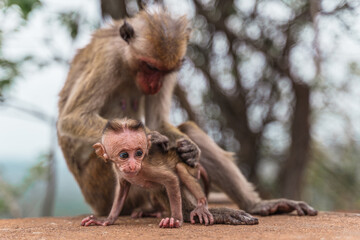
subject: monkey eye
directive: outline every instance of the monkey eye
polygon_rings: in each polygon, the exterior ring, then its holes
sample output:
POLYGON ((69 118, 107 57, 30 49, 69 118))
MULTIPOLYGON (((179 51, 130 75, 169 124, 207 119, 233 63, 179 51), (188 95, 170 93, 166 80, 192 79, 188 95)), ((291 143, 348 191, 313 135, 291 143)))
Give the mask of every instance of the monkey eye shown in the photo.
POLYGON ((143 155, 143 151, 141 150, 137 150, 135 154, 137 157, 141 157, 143 155))
POLYGON ((150 70, 153 71, 160 71, 160 70, 147 62, 145 62, 146 67, 150 70))
POLYGON ((127 152, 123 152, 119 154, 120 158, 125 159, 129 157, 129 154, 127 152))

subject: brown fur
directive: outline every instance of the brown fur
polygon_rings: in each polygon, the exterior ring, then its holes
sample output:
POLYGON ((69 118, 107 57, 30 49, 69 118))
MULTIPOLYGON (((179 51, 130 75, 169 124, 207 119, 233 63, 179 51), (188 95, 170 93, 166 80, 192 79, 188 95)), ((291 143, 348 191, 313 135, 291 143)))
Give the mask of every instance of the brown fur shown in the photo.
POLYGON ((190 220, 195 223, 195 216, 207 225, 213 223, 213 217, 207 207, 207 199, 198 181, 198 167, 193 168, 183 163, 176 151, 176 148, 168 149, 158 149, 162 146, 168 146, 168 138, 154 131, 148 131, 150 135, 146 136, 145 129, 140 121, 125 118, 112 120, 108 122, 103 131, 102 141, 93 145, 96 150, 97 155, 105 161, 111 160, 113 163, 113 168, 117 181, 117 186, 115 192, 115 196, 110 214, 105 220, 99 220, 92 216, 87 217, 82 221, 82 225, 87 226, 92 224, 101 225, 110 225, 114 223, 123 207, 125 201, 131 184, 139 185, 145 188, 151 188, 153 199, 165 210, 172 213, 170 218, 177 222, 173 225, 164 218, 160 223, 160 227, 180 227, 183 221, 182 204, 181 189, 186 187, 197 200, 197 205, 191 214, 190 220), (146 155, 148 150, 151 145, 150 154, 146 155), (136 155, 140 150, 143 155, 136 155), (167 194, 168 198, 162 196, 167 194), (123 158, 121 154, 126 154, 123 158))
MULTIPOLYGON (((127 20, 134 30, 134 38, 126 42, 120 36, 119 29, 123 24, 123 20, 118 21, 108 28, 101 29, 95 32, 91 41, 86 47, 78 51, 73 61, 65 84, 59 95, 59 118, 57 123, 58 139, 68 166, 79 185, 85 199, 90 205, 96 214, 105 215, 109 213, 115 187, 115 178, 110 164, 98 160, 91 146, 101 138, 102 130, 109 119, 126 117, 136 119, 144 119, 147 127, 157 130, 164 129, 171 141, 182 138, 199 145, 202 153, 201 162, 208 174, 211 181, 225 191, 238 206, 250 211, 257 207, 263 210, 259 197, 251 185, 246 180, 233 162, 232 154, 226 152, 220 148, 205 134, 197 127, 181 127, 182 132, 168 124, 173 91, 176 81, 176 70, 165 75, 161 90, 154 95, 144 95, 139 89, 135 81, 139 64, 137 59, 138 55, 152 58, 160 62, 168 68, 176 66, 184 58, 189 31, 185 18, 174 19, 167 13, 162 10, 154 14, 147 12, 140 13, 133 18, 127 20)), ((147 193, 134 187, 130 191, 128 199, 125 204, 122 214, 128 214, 134 209, 143 205, 149 197, 147 193)), ((196 150, 197 156, 200 151, 196 150)))
MULTIPOLYGON (((127 21, 133 26, 135 33, 135 41, 130 45, 119 36, 119 29, 123 21, 116 22, 108 28, 101 29, 94 33, 92 40, 85 48, 79 50, 73 61, 65 84, 59 95, 59 117, 57 125, 59 142, 68 166, 78 183, 86 200, 97 214, 106 215, 110 209, 113 196, 114 182, 115 178, 110 170, 110 165, 98 160, 91 147, 101 136, 102 130, 109 119, 125 117, 140 119, 145 115, 146 125, 152 128, 157 128, 162 122, 166 124, 169 114, 171 97, 176 79, 176 74, 169 74, 165 77, 162 88, 156 95, 150 96, 143 95, 136 85, 134 80, 136 74, 134 54, 151 55, 151 53, 146 53, 144 49, 151 49, 148 42, 140 33, 150 32, 157 25, 162 25, 158 22, 164 20, 169 22, 167 26, 175 29, 170 31, 173 37, 183 41, 176 52, 182 55, 172 56, 178 63, 184 57, 188 32, 181 31, 176 34, 177 29, 187 29, 187 22, 183 19, 173 19, 167 14, 158 13, 152 17, 148 13, 144 12, 127 21), (135 101, 139 104, 136 109, 132 106, 135 101), (122 101, 126 102, 126 108, 122 109, 122 101), (155 22, 148 23, 147 18, 151 18, 155 22), (94 177, 100 181, 93 181, 94 177)), ((139 197, 138 191, 130 191, 131 202, 127 201, 125 205, 124 213, 129 213, 133 208, 138 207, 145 197, 139 197)), ((185 136, 181 132, 178 136, 185 136)))

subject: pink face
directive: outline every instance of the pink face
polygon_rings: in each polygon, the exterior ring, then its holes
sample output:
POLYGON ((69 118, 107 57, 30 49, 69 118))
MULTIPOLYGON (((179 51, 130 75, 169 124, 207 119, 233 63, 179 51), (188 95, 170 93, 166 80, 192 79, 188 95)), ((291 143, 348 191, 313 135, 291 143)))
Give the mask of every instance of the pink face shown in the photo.
POLYGON ((162 63, 152 58, 141 57, 138 59, 139 63, 139 70, 136 76, 136 83, 143 93, 149 95, 153 95, 159 92, 162 86, 165 75, 177 70, 181 64, 181 61, 175 66, 170 69, 166 68, 162 63))
POLYGON ((103 144, 110 160, 113 161, 117 168, 128 177, 135 176, 140 172, 141 168, 142 161, 146 153, 147 149, 147 139, 145 133, 142 131, 135 131, 125 130, 125 132, 121 133, 108 132, 103 138, 103 144))

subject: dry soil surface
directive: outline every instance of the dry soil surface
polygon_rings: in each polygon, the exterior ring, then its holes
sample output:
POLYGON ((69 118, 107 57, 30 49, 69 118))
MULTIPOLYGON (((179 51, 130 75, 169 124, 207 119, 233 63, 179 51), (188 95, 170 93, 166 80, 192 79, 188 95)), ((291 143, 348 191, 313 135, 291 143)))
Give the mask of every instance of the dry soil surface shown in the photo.
POLYGON ((84 227, 80 226, 81 219, 85 216, 67 217, 33 218, 11 219, 0 219, 0 239, 81 239, 193 239, 303 239, 360 239, 360 214, 354 213, 324 212, 320 212, 319 216, 311 217, 299 217, 295 215, 282 215, 266 217, 259 217, 259 224, 251 226, 241 225, 237 226, 223 225, 204 226, 185 223, 180 229, 162 229, 158 227, 159 219, 151 218, 133 219, 129 217, 120 217, 115 225, 106 227, 100 226, 96 226, 84 227))

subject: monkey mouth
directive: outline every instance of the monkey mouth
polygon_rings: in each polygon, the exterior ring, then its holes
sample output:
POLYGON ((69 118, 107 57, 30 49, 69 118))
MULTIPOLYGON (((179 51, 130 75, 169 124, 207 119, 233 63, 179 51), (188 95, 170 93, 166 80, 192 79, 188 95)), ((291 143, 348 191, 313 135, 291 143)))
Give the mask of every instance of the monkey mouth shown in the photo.
POLYGON ((127 176, 125 177, 133 177, 137 175, 138 175, 139 171, 135 171, 137 172, 125 172, 123 173, 127 176))

